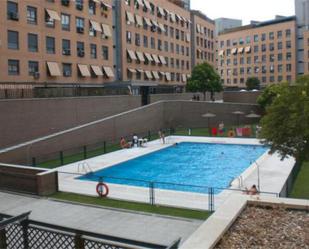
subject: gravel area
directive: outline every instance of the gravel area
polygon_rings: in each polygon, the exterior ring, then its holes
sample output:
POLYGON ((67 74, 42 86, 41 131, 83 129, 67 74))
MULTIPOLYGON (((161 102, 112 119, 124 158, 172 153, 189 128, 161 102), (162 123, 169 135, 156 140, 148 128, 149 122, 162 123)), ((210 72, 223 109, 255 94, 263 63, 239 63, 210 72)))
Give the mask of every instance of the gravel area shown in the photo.
POLYGON ((272 249, 294 249, 298 248, 305 249, 309 249, 309 213, 305 211, 288 210, 280 207, 273 207, 269 208, 263 207, 248 206, 242 213, 240 216, 215 247, 217 249, 236 249, 248 248, 259 249, 263 248, 272 249))

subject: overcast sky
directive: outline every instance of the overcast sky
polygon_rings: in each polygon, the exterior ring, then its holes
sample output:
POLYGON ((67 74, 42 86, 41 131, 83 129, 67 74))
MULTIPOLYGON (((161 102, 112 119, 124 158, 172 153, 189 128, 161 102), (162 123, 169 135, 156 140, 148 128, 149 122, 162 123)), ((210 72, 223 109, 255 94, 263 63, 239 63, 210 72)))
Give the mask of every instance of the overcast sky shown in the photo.
POLYGON ((200 10, 209 17, 213 19, 223 17, 229 18, 242 19, 244 24, 248 24, 250 20, 263 21, 273 19, 275 15, 285 15, 287 16, 294 15, 294 0, 191 0, 191 8, 194 9, 200 10))

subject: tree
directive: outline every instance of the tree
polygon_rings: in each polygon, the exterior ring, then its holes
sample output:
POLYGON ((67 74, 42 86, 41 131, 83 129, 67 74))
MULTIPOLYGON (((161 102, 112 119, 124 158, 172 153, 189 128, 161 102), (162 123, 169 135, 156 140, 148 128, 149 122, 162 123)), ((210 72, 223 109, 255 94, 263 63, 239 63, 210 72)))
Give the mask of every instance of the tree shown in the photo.
POLYGON ((284 85, 288 83, 281 83, 279 84, 273 84, 268 86, 264 89, 262 94, 257 98, 257 102, 265 111, 266 107, 267 107, 271 105, 274 99, 280 92, 282 87, 286 87, 284 85))
POLYGON ((308 160, 309 158, 309 76, 305 76, 298 79, 296 86, 288 86, 287 84, 283 84, 277 94, 273 99, 272 103, 266 109, 267 114, 261 120, 262 129, 261 134, 261 138, 264 139, 264 143, 271 146, 271 153, 278 151, 283 158, 290 156, 295 157, 297 161, 308 160))
POLYGON ((214 100, 214 93, 217 92, 221 92, 223 89, 220 77, 215 70, 211 65, 205 62, 194 67, 193 69, 191 78, 188 79, 187 85, 186 87, 188 91, 193 92, 202 92, 204 96, 204 100, 206 100, 206 92, 210 92, 211 96, 211 99, 214 100))
POLYGON ((247 77, 246 84, 247 90, 260 89, 260 80, 256 77, 249 77, 248 79, 247 77))

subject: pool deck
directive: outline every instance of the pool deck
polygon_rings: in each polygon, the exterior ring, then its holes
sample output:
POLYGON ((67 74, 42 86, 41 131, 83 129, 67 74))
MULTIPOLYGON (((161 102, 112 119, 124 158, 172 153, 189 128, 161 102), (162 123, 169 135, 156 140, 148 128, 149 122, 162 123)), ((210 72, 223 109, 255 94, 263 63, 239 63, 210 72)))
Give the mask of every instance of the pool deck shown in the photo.
MULTIPOLYGON (((176 143, 185 142, 218 143, 227 144, 260 145, 259 139, 243 138, 196 137, 192 136, 172 136, 166 138, 166 144, 162 144, 160 140, 151 141, 145 147, 137 148, 125 149, 88 159, 82 162, 86 162, 87 166, 82 166, 81 162, 74 163, 57 168, 59 175, 59 191, 78 193, 88 195, 97 196, 96 189, 96 182, 80 180, 74 179, 80 174, 85 174, 88 170, 95 171, 141 156, 171 146, 176 143)), ((288 158, 283 161, 277 153, 270 155, 266 152, 254 163, 237 178, 231 184, 231 189, 240 189, 249 188, 254 184, 258 185, 258 172, 259 170, 260 188, 261 192, 271 192, 276 194, 270 194, 272 197, 281 192, 285 182, 291 171, 295 163, 294 158, 288 158)), ((203 210, 208 209, 208 195, 197 193, 155 189, 155 203, 179 207, 184 207, 203 210)), ((109 197, 117 199, 121 199, 142 202, 149 202, 149 189, 140 187, 115 184, 108 184, 110 190, 109 197)), ((225 190, 215 196, 215 208, 217 208, 232 194, 239 193, 239 191, 225 190)))
POLYGON ((96 206, 70 203, 51 199, 46 199, 33 196, 9 193, 5 192, 0 192, 0 213, 15 216, 25 212, 32 211, 29 218, 32 220, 65 227, 73 229, 77 229, 112 236, 162 245, 169 245, 176 240, 181 237, 183 241, 187 239, 203 222, 202 220, 194 220, 143 213, 109 208, 104 208, 96 206))

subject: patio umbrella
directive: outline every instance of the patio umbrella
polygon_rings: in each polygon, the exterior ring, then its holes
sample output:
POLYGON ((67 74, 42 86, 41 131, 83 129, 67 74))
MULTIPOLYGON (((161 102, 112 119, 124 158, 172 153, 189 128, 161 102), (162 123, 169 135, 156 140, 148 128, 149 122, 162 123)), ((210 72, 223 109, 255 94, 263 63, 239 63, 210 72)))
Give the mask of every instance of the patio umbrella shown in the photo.
POLYGON ((210 113, 209 112, 204 114, 203 113, 202 117, 207 118, 207 124, 209 130, 209 124, 210 118, 216 117, 216 114, 210 113))
POLYGON ((239 119, 240 115, 244 115, 245 113, 241 111, 235 111, 231 113, 237 116, 237 124, 239 127, 239 119))
POLYGON ((257 114, 252 111, 250 114, 246 115, 247 118, 259 118, 262 116, 258 114, 257 114))

